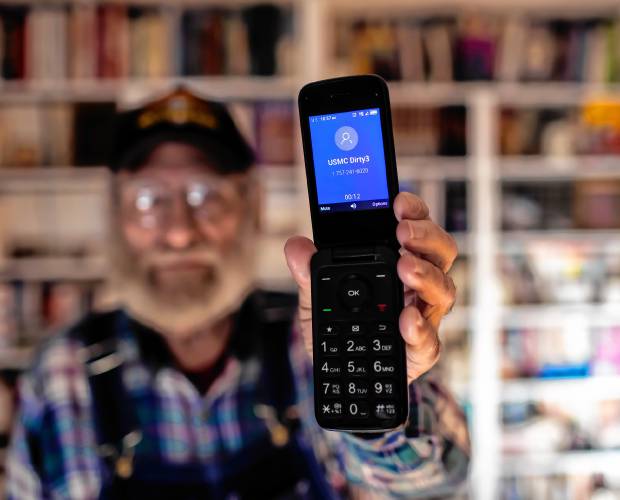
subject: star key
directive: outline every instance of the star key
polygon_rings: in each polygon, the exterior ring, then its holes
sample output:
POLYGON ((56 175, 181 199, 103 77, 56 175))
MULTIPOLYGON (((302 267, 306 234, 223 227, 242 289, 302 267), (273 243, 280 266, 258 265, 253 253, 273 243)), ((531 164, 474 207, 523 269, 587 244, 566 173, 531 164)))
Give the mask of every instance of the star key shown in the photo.
POLYGON ((319 333, 323 335, 334 335, 338 333, 339 331, 339 326, 333 323, 327 323, 319 326, 319 333))

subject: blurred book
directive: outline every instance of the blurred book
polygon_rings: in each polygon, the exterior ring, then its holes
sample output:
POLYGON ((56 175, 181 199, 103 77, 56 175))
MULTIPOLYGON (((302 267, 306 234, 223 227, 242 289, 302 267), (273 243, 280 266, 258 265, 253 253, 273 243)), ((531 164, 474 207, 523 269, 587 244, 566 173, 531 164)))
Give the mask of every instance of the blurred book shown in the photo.
POLYGON ((16 280, 11 283, 0 284, 0 349, 19 346, 35 346, 51 334, 71 325, 92 308, 94 298, 101 285, 100 281, 24 281, 16 280))
POLYGON ((30 11, 26 19, 25 37, 26 57, 26 76, 31 79, 39 81, 54 80, 61 80, 67 78, 68 68, 67 46, 68 36, 67 10, 62 6, 37 6, 30 11))
POLYGON ((444 82, 453 80, 453 53, 452 49, 454 36, 451 24, 441 21, 433 21, 424 27, 424 39, 429 67, 428 80, 432 82, 444 82))
POLYGON ((577 227, 571 215, 574 198, 573 183, 565 181, 550 181, 543 184, 513 181, 502 183, 501 214, 502 228, 506 230, 519 230, 566 229, 577 227))
POLYGON ((496 45, 494 19, 490 15, 476 14, 463 15, 459 20, 455 48, 455 79, 460 81, 479 80, 492 80, 494 76, 496 55, 496 45))
POLYGON ((467 150, 466 143, 466 108, 461 106, 446 106, 437 108, 404 106, 393 106, 392 116, 396 153, 398 157, 415 156, 464 156, 467 150))
POLYGON ((225 13, 220 9, 203 9, 184 12, 181 31, 184 44, 184 60, 183 73, 187 75, 196 75, 207 74, 212 75, 224 73, 225 56, 224 49, 225 34, 224 29, 224 19, 225 13))
MULTIPOLYGON (((98 70, 98 76, 102 78, 117 78, 129 76, 129 64, 130 49, 136 49, 130 45, 128 14, 127 7, 118 4, 99 5, 97 24, 98 70)), ((143 60, 144 55, 136 51, 133 58, 143 60)))
MULTIPOLYGON (((58 103, 53 101, 40 104, 8 104, 0 107, 0 167, 85 166, 101 166, 107 164, 111 152, 116 102, 88 102, 58 103)), ((230 108, 241 131, 256 150, 258 163, 292 165, 295 159, 294 112, 291 102, 284 100, 249 103, 245 102, 231 103, 230 108)))
POLYGON ((58 166, 70 166, 74 164, 74 147, 73 106, 63 103, 52 103, 41 108, 41 113, 42 127, 46 132, 41 135, 42 152, 43 152, 41 160, 43 165, 58 166))
POLYGON ((593 82, 618 82, 620 77, 620 54, 618 49, 619 27, 615 16, 593 18, 531 17, 519 13, 501 14, 494 12, 466 12, 461 14, 440 16, 432 15, 387 15, 380 20, 370 20, 360 17, 337 21, 337 31, 334 50, 335 68, 338 72, 375 72, 388 79, 437 82, 456 81, 482 81, 491 80, 517 82, 570 81, 593 82))
POLYGON ((31 167, 41 165, 43 160, 43 135, 41 109, 35 104, 12 104, 0 107, 0 165, 16 167, 31 167))
POLYGON ((155 78, 168 76, 173 73, 173 60, 176 42, 175 19, 174 13, 169 10, 144 9, 132 8, 130 16, 130 47, 131 61, 129 73, 132 77, 155 78))
POLYGON ((500 152, 504 155, 543 155, 551 157, 570 157, 576 155, 613 155, 620 154, 620 131, 617 127, 605 122, 598 123, 588 120, 585 116, 590 108, 586 104, 583 108, 569 107, 559 109, 503 108, 500 117, 500 152))
POLYGON ((392 112, 392 121, 394 132, 394 140, 397 157, 412 156, 430 156, 438 154, 439 150, 439 111, 435 108, 417 108, 401 106, 394 106, 392 112))
POLYGON ((467 184, 463 181, 447 181, 445 184, 445 220, 444 227, 449 232, 464 232, 468 230, 467 217, 468 208, 467 199, 467 184))
POLYGON ((289 101, 258 102, 255 106, 255 130, 257 163, 268 164, 293 165, 294 161, 294 152, 295 143, 292 131, 294 130, 294 110, 292 105, 289 101))
POLYGON ((250 73, 250 57, 248 43, 248 35, 240 12, 234 11, 225 17, 224 24, 223 42, 226 49, 226 55, 225 60, 226 64, 224 73, 232 75, 244 75, 250 73))
POLYGON ((528 182, 505 182, 502 187, 502 227, 507 230, 574 229, 620 229, 620 183, 613 179, 602 179, 595 181, 550 181, 543 184, 528 182))
POLYGON ((580 181, 575 184, 575 200, 573 208, 573 215, 576 227, 587 229, 599 229, 620 228, 620 180, 608 179, 604 180, 598 180, 580 181))
MULTIPOLYGON (((257 4, 243 9, 242 14, 246 29, 250 58, 250 73, 254 75, 269 76, 277 73, 277 46, 291 13, 273 4, 257 4)), ((228 57, 235 57, 234 53, 230 53, 228 57)))
POLYGON ((519 80, 523 59, 522 49, 525 44, 527 36, 527 21, 521 17, 516 15, 508 17, 504 22, 502 31, 499 35, 496 59, 494 63, 495 69, 495 76, 497 80, 514 82, 519 80))
POLYGON ((0 8, 0 41, 2 61, 1 69, 2 69, 1 77, 9 80, 16 79, 20 79, 25 77, 25 62, 26 58, 25 51, 26 23, 26 17, 29 10, 24 6, 18 6, 2 5, 0 8))
POLYGON ((102 103, 84 102, 75 104, 73 125, 74 135, 74 164, 81 166, 106 165, 112 148, 112 130, 117 106, 113 103, 102 103))
POLYGON ((401 79, 411 81, 423 81, 425 73, 424 70, 424 50, 423 45, 422 30, 419 24, 413 21, 402 21, 397 24, 396 29, 396 37, 397 43, 400 48, 399 55, 400 75, 401 79))
POLYGON ((172 75, 210 75, 239 74, 272 75, 292 69, 293 22, 290 8, 266 4, 255 5, 242 8, 176 8, 172 6, 129 6, 116 2, 96 4, 78 2, 66 4, 34 2, 30 5, 18 6, 4 5, 0 7, 0 46, 1 76, 5 79, 30 79, 38 81, 61 81, 67 78, 90 79, 97 78, 108 79, 132 77, 162 77, 172 75))
POLYGON ((76 3, 70 13, 69 26, 70 68, 69 74, 71 78, 84 79, 93 79, 97 77, 98 73, 98 58, 93 56, 97 54, 98 38, 97 5, 89 3, 76 3))

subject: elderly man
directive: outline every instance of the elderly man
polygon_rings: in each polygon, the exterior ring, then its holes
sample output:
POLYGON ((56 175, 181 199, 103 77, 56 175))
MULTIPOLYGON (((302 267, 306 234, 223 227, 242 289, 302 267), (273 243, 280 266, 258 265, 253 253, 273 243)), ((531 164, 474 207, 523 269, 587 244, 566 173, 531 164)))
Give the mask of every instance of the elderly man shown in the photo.
POLYGON ((113 264, 110 278, 119 293, 120 308, 91 314, 43 346, 20 386, 20 409, 7 466, 10 499, 55 498, 88 499, 103 498, 254 499, 394 497, 409 498, 450 494, 466 477, 470 445, 464 416, 450 395, 426 373, 440 357, 439 324, 454 302, 455 289, 447 273, 457 254, 453 239, 429 219, 427 205, 413 194, 400 193, 393 207, 399 222, 397 236, 404 250, 397 270, 406 287, 419 295, 418 305, 408 304, 400 314, 400 332, 406 343, 411 407, 407 425, 385 433, 365 435, 321 430, 314 419, 312 402, 311 325, 309 261, 316 248, 304 237, 289 238, 284 250, 289 268, 299 288, 298 298, 254 289, 254 267, 258 205, 252 153, 224 106, 179 89, 138 109, 119 114, 115 150, 110 164, 114 174, 113 264))

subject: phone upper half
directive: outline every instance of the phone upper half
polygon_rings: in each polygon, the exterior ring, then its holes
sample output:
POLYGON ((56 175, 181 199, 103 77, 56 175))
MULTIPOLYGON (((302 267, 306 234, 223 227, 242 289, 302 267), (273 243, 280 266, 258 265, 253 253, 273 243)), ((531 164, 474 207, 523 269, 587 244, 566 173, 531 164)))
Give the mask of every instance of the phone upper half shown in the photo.
POLYGON ((305 86, 299 93, 299 107, 314 238, 317 245, 339 245, 378 242, 393 244, 395 219, 392 209, 393 201, 398 191, 398 182, 393 141, 389 98, 387 86, 381 78, 373 75, 363 75, 314 82, 305 86))

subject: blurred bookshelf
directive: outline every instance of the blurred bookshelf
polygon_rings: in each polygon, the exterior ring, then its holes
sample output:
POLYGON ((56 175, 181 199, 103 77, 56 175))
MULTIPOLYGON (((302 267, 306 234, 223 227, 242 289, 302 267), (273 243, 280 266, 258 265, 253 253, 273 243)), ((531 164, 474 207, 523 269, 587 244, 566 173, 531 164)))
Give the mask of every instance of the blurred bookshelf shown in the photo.
POLYGON ((395 136, 414 145, 399 158, 400 177, 417 177, 418 191, 431 203, 433 216, 457 232, 463 261, 456 287, 468 297, 454 318, 446 317, 442 332, 445 348, 442 363, 448 381, 469 412, 473 441, 473 462, 470 498, 590 498, 597 489, 613 488, 617 495, 620 479, 611 461, 617 459, 615 431, 620 427, 620 395, 617 388, 620 365, 614 353, 620 343, 619 283, 620 171, 616 107, 620 98, 617 65, 620 55, 616 47, 620 10, 615 2, 463 2, 343 1, 327 10, 336 28, 327 32, 331 39, 323 50, 326 73, 377 72, 390 80, 395 130, 400 122, 410 129, 395 136), (587 416, 580 409, 584 399, 592 410, 587 416), (575 478, 576 473, 588 478, 581 484, 575 478), (446 148, 437 137, 448 137, 446 148))
POLYGON ((226 101, 258 155, 257 178, 264 190, 263 234, 258 251, 261 283, 272 288, 293 289, 282 255, 283 241, 293 233, 310 234, 303 166, 295 106, 296 92, 306 81, 348 73, 377 72, 389 80, 401 188, 419 193, 430 206, 432 217, 455 235, 461 254, 452 272, 459 294, 458 303, 441 326, 444 354, 439 367, 468 413, 473 438, 473 465, 468 496, 477 500, 536 498, 585 498, 602 485, 620 492, 620 476, 611 465, 620 447, 620 392, 620 125, 620 9, 615 1, 537 0, 418 1, 398 0, 281 0, 266 6, 251 0, 136 0, 130 1, 0 0, 0 249, 0 372, 13 373, 28 365, 35 343, 94 305, 105 276, 106 262, 102 255, 107 217, 106 127, 115 106, 127 107, 182 82, 198 92, 226 101), (585 416, 575 399, 588 396, 592 411, 585 416), (534 450, 526 447, 530 437, 544 443, 534 450), (574 479, 577 472, 588 476, 585 486, 574 479), (52 33, 67 33, 45 46, 52 33), (524 443, 523 449, 510 449, 509 442, 524 443))

